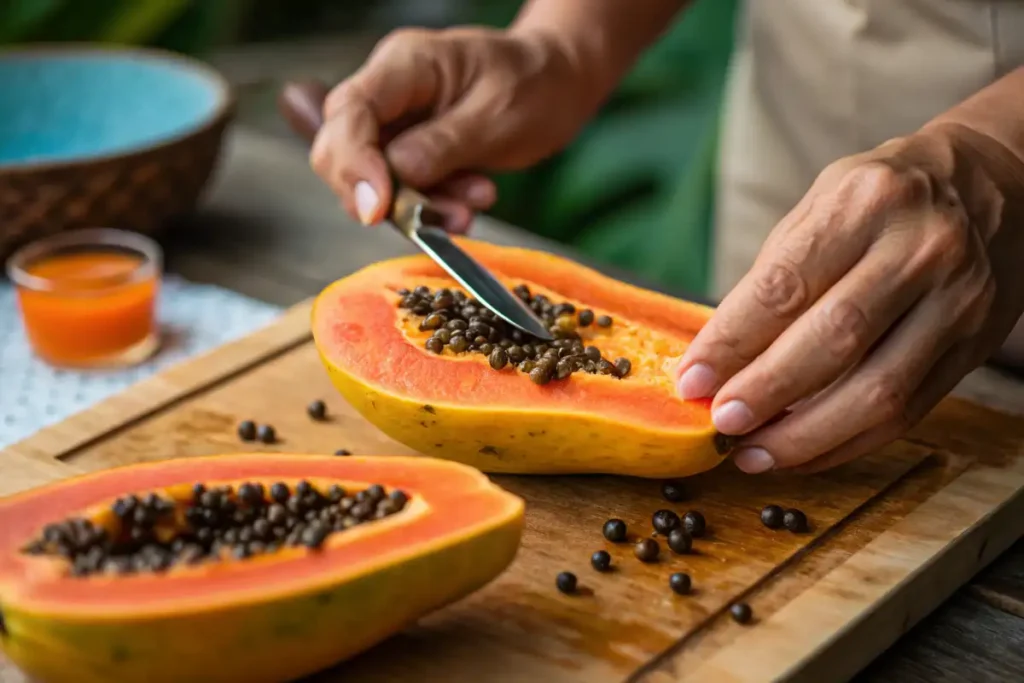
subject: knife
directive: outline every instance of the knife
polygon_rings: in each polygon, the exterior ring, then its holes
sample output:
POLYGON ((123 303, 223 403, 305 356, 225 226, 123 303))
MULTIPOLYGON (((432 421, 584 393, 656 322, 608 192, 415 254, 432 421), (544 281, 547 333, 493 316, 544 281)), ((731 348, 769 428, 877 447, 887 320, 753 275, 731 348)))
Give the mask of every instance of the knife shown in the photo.
MULTIPOLYGON (((549 341, 555 338, 542 320, 517 296, 510 291, 488 270, 456 244, 444 229, 441 215, 431 207, 429 199, 425 195, 393 178, 394 189, 393 198, 386 219, 400 232, 465 288, 467 292, 496 315, 514 327, 542 340, 549 341)), ((323 84, 315 81, 288 83, 281 91, 278 102, 281 113, 295 131, 311 143, 323 122, 322 109, 328 90, 323 84)))

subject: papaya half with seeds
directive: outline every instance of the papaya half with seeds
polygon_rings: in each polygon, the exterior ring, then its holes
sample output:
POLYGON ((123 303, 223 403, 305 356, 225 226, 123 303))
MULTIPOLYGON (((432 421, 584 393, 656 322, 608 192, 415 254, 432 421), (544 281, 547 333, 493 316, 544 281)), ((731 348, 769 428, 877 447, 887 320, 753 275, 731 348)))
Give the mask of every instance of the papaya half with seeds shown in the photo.
POLYGON ((460 461, 487 472, 530 474, 606 473, 652 478, 689 476, 712 468, 723 460, 731 444, 712 427, 709 400, 685 401, 677 396, 672 367, 714 309, 615 281, 579 264, 550 254, 459 239, 460 244, 536 310, 549 316, 553 332, 565 332, 559 345, 535 344, 479 308, 444 271, 424 255, 397 258, 372 265, 328 286, 316 299, 312 315, 313 338, 331 379, 346 401, 387 435, 421 453, 460 461), (527 347, 535 355, 516 366, 509 354, 527 347), (536 368, 546 361, 545 376, 536 368))
POLYGON ((453 462, 413 456, 339 458, 310 455, 240 454, 175 460, 123 467, 69 479, 0 499, 0 652, 36 680, 81 683, 286 681, 321 670, 366 649, 420 617, 485 585, 505 569, 518 551, 524 504, 471 468, 453 462))

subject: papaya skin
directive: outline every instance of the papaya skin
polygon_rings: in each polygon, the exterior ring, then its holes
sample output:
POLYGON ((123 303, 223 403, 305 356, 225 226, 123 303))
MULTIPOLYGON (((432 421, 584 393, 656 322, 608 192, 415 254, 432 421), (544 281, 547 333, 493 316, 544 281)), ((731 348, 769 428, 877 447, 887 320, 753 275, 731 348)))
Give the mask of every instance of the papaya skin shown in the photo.
MULTIPOLYGON (((486 265, 509 287, 522 282, 552 292, 552 296, 610 312, 616 320, 628 320, 631 328, 651 329, 665 340, 666 357, 649 356, 644 363, 645 376, 621 380, 604 376, 573 375, 567 382, 552 382, 539 388, 515 370, 492 371, 483 357, 436 356, 423 349, 421 340, 407 338, 409 326, 403 324, 394 289, 419 285, 454 286, 425 256, 404 257, 376 264, 328 286, 315 301, 312 316, 313 335, 323 364, 334 386, 358 412, 388 436, 420 453, 459 461, 486 472, 516 474, 613 474, 652 478, 687 477, 710 469, 723 462, 732 444, 713 429, 709 401, 684 401, 676 397, 669 367, 710 316, 712 309, 627 285, 550 254, 459 240, 463 246, 486 265), (445 381, 459 388, 455 392, 439 388, 445 381), (376 340, 383 350, 375 350, 368 340, 376 340)), ((646 340, 647 347, 661 348, 651 340, 646 340)))
POLYGON ((410 400, 368 385, 320 355, 333 384, 345 399, 366 419, 391 438, 425 455, 455 460, 486 472, 498 474, 613 474, 649 478, 676 478, 694 475, 716 467, 725 457, 716 448, 713 427, 704 432, 682 434, 665 432, 631 430, 612 420, 568 413, 498 410, 454 404, 428 404, 410 400))
MULTIPOLYGON (((301 591, 273 592, 269 599, 223 604, 211 599, 209 608, 151 609, 141 605, 134 614, 121 607, 111 614, 45 602, 45 610, 33 605, 32 590, 19 590, 18 582, 0 575, 0 606, 4 621, 4 634, 0 636, 0 652, 33 678, 45 682, 107 683, 111 681, 168 683, 183 681, 268 683, 295 679, 322 670, 373 646, 428 613, 477 590, 502 572, 514 558, 520 541, 523 518, 523 501, 496 488, 481 488, 482 495, 500 494, 504 502, 499 513, 472 528, 432 539, 425 550, 336 581, 320 581, 301 591)), ((396 465, 413 467, 425 458, 395 457, 396 465)), ((116 592, 118 578, 97 577, 116 592)), ((303 461, 321 456, 295 455, 297 473, 303 461)), ((168 585, 174 584, 173 574, 167 574, 168 585)))

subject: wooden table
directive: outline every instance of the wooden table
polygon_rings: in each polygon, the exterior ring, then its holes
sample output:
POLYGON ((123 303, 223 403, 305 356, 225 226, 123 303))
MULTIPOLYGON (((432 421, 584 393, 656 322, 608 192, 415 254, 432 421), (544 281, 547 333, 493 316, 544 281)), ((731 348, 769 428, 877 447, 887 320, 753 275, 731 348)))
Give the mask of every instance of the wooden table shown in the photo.
MULTIPOLYGON (((168 245, 169 266, 190 279, 219 284, 267 301, 288 305, 312 295, 328 283, 373 261, 411 251, 401 238, 390 230, 368 230, 352 223, 340 211, 335 199, 308 169, 305 151, 297 142, 237 127, 229 140, 224 165, 200 213, 181 226, 168 245)), ((1024 668, 1024 542, 1020 542, 860 674, 858 681, 1007 681, 1024 668)), ((1002 410, 1024 413, 1024 383, 984 367, 966 379, 957 392, 1002 410)), ((488 219, 479 219, 475 236, 491 241, 567 251, 522 230, 488 219)))

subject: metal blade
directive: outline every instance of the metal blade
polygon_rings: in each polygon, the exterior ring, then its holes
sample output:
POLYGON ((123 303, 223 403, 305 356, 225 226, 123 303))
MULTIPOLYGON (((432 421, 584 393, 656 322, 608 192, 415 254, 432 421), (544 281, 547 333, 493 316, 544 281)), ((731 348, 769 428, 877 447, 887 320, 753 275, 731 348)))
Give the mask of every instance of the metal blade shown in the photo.
POLYGON ((489 272, 451 240, 449 236, 443 229, 425 225, 421 225, 410 231, 409 238, 466 289, 474 297, 494 313, 510 324, 534 336, 547 341, 553 340, 553 336, 540 319, 520 298, 511 292, 489 272))

